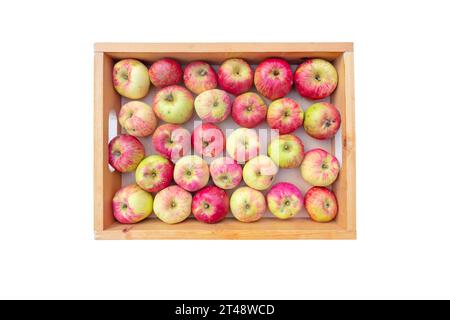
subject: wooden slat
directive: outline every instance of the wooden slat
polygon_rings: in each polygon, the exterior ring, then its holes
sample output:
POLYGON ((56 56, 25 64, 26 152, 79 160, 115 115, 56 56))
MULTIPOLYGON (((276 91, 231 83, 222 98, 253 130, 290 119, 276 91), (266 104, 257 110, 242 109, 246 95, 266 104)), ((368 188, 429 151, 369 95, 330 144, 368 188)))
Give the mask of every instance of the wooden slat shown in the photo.
POLYGON ((251 63, 256 63, 266 58, 275 56, 284 58, 293 63, 297 63, 302 59, 309 57, 318 57, 330 60, 334 60, 344 52, 353 50, 353 43, 98 43, 94 46, 96 51, 106 53, 114 59, 134 58, 150 62, 166 57, 174 58, 184 63, 195 60, 204 60, 215 64, 220 63, 229 58, 236 57, 244 58, 251 63))
POLYGON ((346 67, 345 73, 346 85, 345 89, 346 93, 346 120, 347 124, 346 135, 344 141, 344 151, 343 156, 345 157, 347 164, 346 180, 347 180, 346 200, 347 208, 347 217, 346 230, 356 231, 356 145, 355 122, 355 108, 354 85, 354 56, 353 52, 343 53, 344 63, 346 67))
POLYGON ((105 229, 112 225, 115 221, 112 214, 111 201, 115 192, 121 187, 121 178, 119 173, 115 172, 110 172, 108 166, 108 120, 110 111, 114 110, 118 113, 120 109, 120 98, 113 88, 112 83, 112 72, 113 62, 111 58, 102 53, 96 52, 94 60, 94 157, 94 227, 97 232, 105 229))
POLYGON ((350 239, 354 238, 354 234, 340 228, 336 222, 326 223, 315 223, 308 219, 295 219, 283 221, 278 219, 263 219, 254 223, 242 223, 232 218, 228 218, 216 224, 207 224, 199 222, 194 219, 189 219, 179 224, 173 225, 168 225, 156 219, 149 219, 143 222, 133 225, 123 225, 116 223, 105 231, 96 233, 96 239, 127 239, 131 240, 138 239, 272 239, 276 240, 283 239, 350 239))
POLYGON ((342 121, 341 125, 342 137, 342 159, 340 175, 333 188, 338 200, 339 206, 339 213, 336 220, 340 227, 351 231, 355 231, 355 217, 356 213, 355 182, 355 135, 354 112, 354 92, 353 59, 353 52, 348 52, 337 58, 334 63, 339 75, 339 82, 338 87, 332 97, 332 102, 340 109, 342 121))
POLYGON ((277 52, 281 51, 286 52, 345 52, 353 51, 353 43, 345 42, 315 43, 316 42, 302 43, 241 43, 95 43, 95 52, 119 52, 128 53, 141 52, 145 53, 147 52, 158 53, 174 52, 189 53, 194 52, 201 53, 222 52, 226 51, 231 52, 277 52))

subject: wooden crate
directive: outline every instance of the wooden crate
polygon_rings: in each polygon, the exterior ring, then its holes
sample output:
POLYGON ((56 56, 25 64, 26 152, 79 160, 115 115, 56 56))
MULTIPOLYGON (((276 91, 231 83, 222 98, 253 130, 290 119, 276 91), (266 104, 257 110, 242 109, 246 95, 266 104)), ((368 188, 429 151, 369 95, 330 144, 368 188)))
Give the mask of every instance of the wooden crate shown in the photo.
POLYGON ((353 54, 353 43, 96 43, 95 48, 95 58, 94 83, 95 87, 94 110, 94 226, 96 239, 356 239, 355 156, 354 94, 353 54), (298 64, 299 60, 309 57, 317 57, 327 59, 333 63, 339 75, 338 87, 331 97, 331 102, 339 107, 342 116, 341 133, 342 157, 341 170, 338 180, 332 185, 339 204, 339 212, 336 219, 329 223, 318 223, 308 219, 281 220, 277 219, 263 219, 254 223, 243 223, 231 218, 216 224, 210 225, 190 219, 175 225, 168 225, 156 219, 148 219, 135 225, 121 225, 113 219, 111 200, 121 185, 121 175, 117 172, 111 172, 108 167, 108 122, 110 111, 115 110, 118 114, 121 104, 121 98, 115 91, 112 84, 112 69, 115 61, 125 58, 134 58, 147 62, 151 62, 164 57, 172 57, 183 63, 195 60, 204 60, 214 64, 219 64, 228 58, 239 57, 246 59, 250 63, 258 63, 269 57, 282 57, 294 64, 298 64))

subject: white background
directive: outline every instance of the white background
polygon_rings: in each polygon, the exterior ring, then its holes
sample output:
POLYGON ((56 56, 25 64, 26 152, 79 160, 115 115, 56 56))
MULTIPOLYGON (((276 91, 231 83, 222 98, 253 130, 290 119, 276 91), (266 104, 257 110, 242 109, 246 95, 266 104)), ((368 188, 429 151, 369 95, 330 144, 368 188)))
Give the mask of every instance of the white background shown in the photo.
POLYGON ((1 94, 0 209, 0 298, 288 298, 450 298, 450 174, 449 129, 450 53, 448 7, 445 1, 378 1, 372 4, 361 1, 259 1, 253 4, 243 1, 108 1, 75 1, 71 4, 58 1, 0 1, 0 90, 1 94), (93 44, 98 41, 355 41, 357 149, 357 195, 358 241, 94 241, 92 214, 93 146, 93 44))

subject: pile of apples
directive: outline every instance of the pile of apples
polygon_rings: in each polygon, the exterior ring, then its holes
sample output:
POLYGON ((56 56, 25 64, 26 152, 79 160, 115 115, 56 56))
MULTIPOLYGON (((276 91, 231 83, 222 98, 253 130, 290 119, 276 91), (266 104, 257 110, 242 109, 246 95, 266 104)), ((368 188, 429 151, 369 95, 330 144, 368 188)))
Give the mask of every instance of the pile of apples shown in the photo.
POLYGON ((328 222, 337 217, 338 205, 334 194, 328 187, 337 179, 340 168, 338 160, 325 150, 316 148, 305 152, 304 143, 292 133, 302 126, 309 136, 321 140, 333 138, 340 126, 341 120, 339 110, 330 103, 320 102, 312 104, 304 113, 299 103, 285 96, 291 91, 293 84, 300 95, 308 99, 317 100, 328 97, 335 90, 338 80, 337 72, 331 63, 322 59, 307 59, 293 73, 288 62, 280 58, 269 58, 260 63, 255 70, 243 59, 235 58, 224 61, 217 72, 208 63, 201 61, 190 62, 183 69, 176 60, 166 58, 154 62, 149 68, 141 62, 133 59, 124 59, 115 64, 113 70, 113 85, 119 94, 132 100, 121 107, 119 121, 126 134, 120 134, 109 142, 109 164, 120 173, 135 171, 135 183, 121 188, 112 199, 114 217, 121 223, 135 223, 147 218, 153 211, 161 221, 171 224, 182 222, 192 213, 197 220, 208 223, 216 223, 224 219, 229 210, 238 221, 252 222, 260 219, 267 208, 275 216, 281 219, 293 218, 304 207, 313 221, 328 222), (283 182, 272 185, 276 174, 284 168, 298 168, 302 178, 312 186, 304 196, 294 184, 283 182), (258 133, 254 128, 264 121, 279 134, 270 141, 267 152, 262 152, 258 133), (232 132, 227 138, 216 124, 230 116, 240 127, 232 132), (150 136, 156 154, 145 157, 145 149, 138 137, 150 136), (202 121, 191 133, 181 125, 190 120, 195 112, 202 121), (148 95, 151 84, 159 89, 151 106, 138 100, 148 95), (229 197, 226 191, 238 187, 242 178, 247 186, 237 188, 229 197), (272 101, 268 107, 261 95, 272 101), (257 93, 249 91, 254 83, 257 93), (157 127, 158 118, 165 123, 157 127), (261 191, 270 189, 265 196, 261 191), (191 155, 191 146, 196 153, 191 155), (211 160, 209 167, 205 159, 211 160), (211 176, 213 184, 208 185, 211 176), (183 80, 185 87, 179 85, 183 80))

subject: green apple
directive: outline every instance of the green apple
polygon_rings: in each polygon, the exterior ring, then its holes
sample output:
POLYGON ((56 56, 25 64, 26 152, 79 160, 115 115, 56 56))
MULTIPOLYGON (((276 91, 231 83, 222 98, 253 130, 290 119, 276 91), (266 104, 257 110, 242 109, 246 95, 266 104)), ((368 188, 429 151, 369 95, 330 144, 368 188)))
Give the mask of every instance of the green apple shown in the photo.
POLYGON ((156 216, 162 221, 169 224, 175 224, 183 221, 188 218, 191 213, 192 195, 187 191, 176 185, 172 185, 158 192, 155 197, 154 202, 154 211, 156 216))
POLYGON ((113 212, 115 219, 121 223, 128 224, 136 223, 145 219, 151 214, 153 206, 153 198, 151 194, 143 190, 135 184, 133 184, 124 187, 117 191, 112 202, 113 212))
POLYGON ((253 222, 259 220, 262 216, 266 209, 266 202, 263 194, 259 191, 253 189, 249 187, 241 187, 234 191, 230 199, 230 209, 234 217, 238 220, 242 222, 253 222))
POLYGON ((282 135, 272 140, 268 148, 268 153, 271 159, 281 168, 294 168, 299 167, 303 159, 304 155, 304 146, 302 141, 296 136, 291 134, 282 135))
POLYGON ((320 148, 316 148, 306 152, 300 168, 301 175, 304 180, 308 183, 313 186, 320 186, 325 187, 331 185, 337 179, 340 169, 340 165, 336 157, 332 155, 328 152, 320 148))
POLYGON ((182 124, 188 121, 192 117, 194 108, 194 100, 192 94, 185 88, 177 85, 173 85, 161 89, 156 95, 153 102, 153 109, 158 118, 166 122, 174 124, 182 124))
POLYGON ((115 90, 121 95, 130 99, 140 99, 144 97, 148 94, 150 86, 150 80, 147 67, 139 61, 134 59, 125 59, 116 63, 113 68, 113 73, 112 77, 115 90))
POLYGON ((242 128, 238 128, 231 133, 226 140, 226 149, 228 154, 235 160, 239 163, 243 163, 254 157, 255 157, 259 154, 260 146, 259 137, 257 131, 254 129, 242 128))
POLYGON ((149 192, 156 192, 161 190, 169 186, 173 178, 173 174, 174 166, 171 161, 164 157, 159 155, 150 155, 141 161, 138 166, 135 173, 135 179, 137 184, 143 189, 149 192))
POLYGON ((243 170, 243 178, 246 184, 250 187, 257 190, 264 190, 270 187, 279 169, 270 157, 264 155, 260 155, 254 158, 253 158, 246 163, 243 170))

